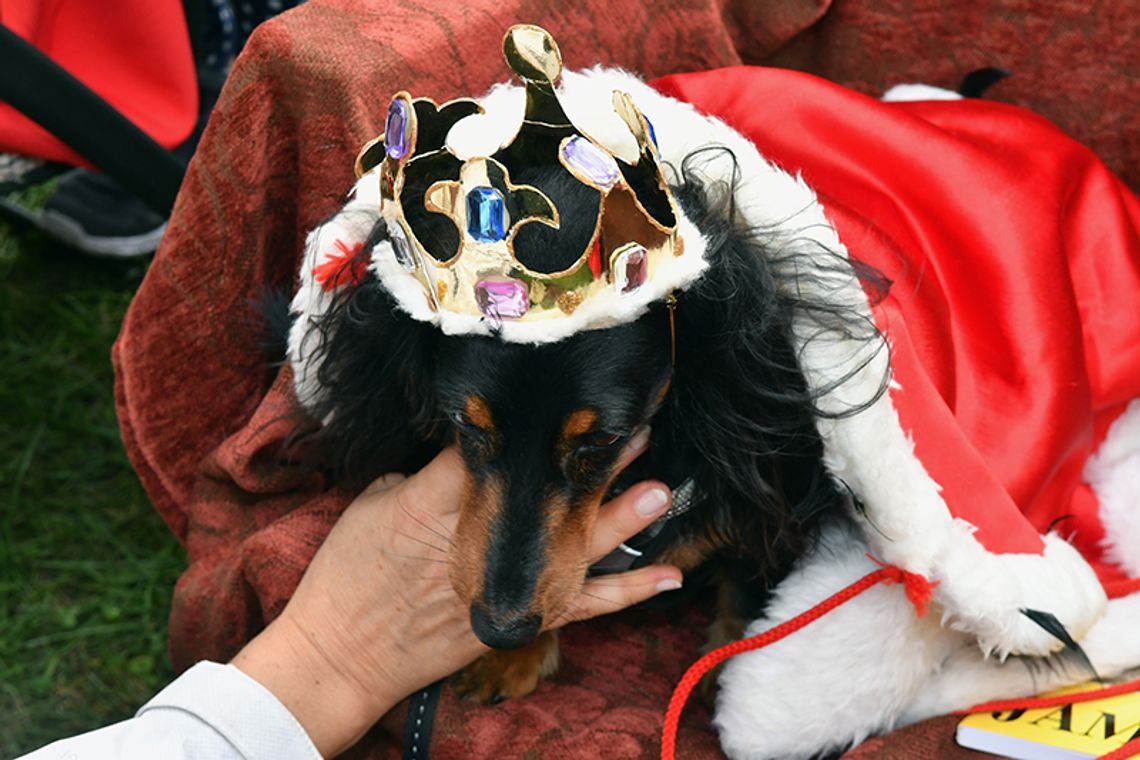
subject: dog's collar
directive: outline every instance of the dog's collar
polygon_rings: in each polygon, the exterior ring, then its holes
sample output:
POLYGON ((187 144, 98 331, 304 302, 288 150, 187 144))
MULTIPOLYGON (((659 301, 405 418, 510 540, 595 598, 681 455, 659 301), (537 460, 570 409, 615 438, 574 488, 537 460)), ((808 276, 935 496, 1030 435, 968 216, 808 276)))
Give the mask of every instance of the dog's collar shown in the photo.
POLYGON ((663 515, 647 527, 590 567, 589 575, 598 575, 628 571, 635 562, 644 556, 645 550, 649 543, 658 536, 668 521, 686 513, 691 509, 696 499, 696 487, 693 479, 689 478, 672 491, 672 505, 663 515))

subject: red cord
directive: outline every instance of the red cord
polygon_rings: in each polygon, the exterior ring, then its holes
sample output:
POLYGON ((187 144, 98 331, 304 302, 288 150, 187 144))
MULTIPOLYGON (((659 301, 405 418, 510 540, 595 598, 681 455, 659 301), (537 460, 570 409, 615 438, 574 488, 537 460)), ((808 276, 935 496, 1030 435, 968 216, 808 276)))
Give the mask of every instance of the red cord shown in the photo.
POLYGON ((722 662, 738 654, 768 646, 803 628, 832 610, 878 584, 904 583, 907 597, 915 606, 918 613, 922 615, 936 585, 921 576, 893 566, 885 566, 867 575, 798 616, 769 630, 746 639, 723 646, 706 654, 689 667, 674 690, 665 715, 661 752, 661 760, 674 760, 677 729, 680 717, 691 691, 707 672, 722 662))
POLYGON ((1140 679, 1090 691, 1075 694, 1047 697, 1031 697, 987 702, 953 713, 958 715, 993 712, 1001 712, 1019 709, 1034 709, 1059 706, 1107 698, 1124 694, 1140 691, 1140 679))
POLYGON ((1129 758, 1140 757, 1140 738, 1136 738, 1131 740, 1121 747, 1114 751, 1101 756, 1096 760, 1128 760, 1129 758))

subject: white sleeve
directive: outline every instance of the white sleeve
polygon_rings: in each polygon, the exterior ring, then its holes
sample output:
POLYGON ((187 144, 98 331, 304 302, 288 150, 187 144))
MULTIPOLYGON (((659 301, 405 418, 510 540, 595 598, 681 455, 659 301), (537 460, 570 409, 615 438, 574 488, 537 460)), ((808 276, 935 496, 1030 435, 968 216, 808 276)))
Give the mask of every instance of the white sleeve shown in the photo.
POLYGON ((234 760, 321 760, 321 756, 302 727, 278 699, 257 682, 233 666, 200 661, 142 706, 133 718, 83 734, 54 742, 17 760, 234 760))

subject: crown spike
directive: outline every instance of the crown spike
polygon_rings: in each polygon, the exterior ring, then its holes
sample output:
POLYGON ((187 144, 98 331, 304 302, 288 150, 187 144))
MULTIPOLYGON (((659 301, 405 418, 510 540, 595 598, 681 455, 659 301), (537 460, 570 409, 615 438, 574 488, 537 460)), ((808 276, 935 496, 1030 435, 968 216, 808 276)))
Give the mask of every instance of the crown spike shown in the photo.
POLYGON ((511 27, 503 38, 503 53, 509 67, 527 83, 534 82, 553 86, 561 75, 563 64, 559 48, 549 33, 542 28, 532 25, 519 24, 511 27))
POLYGON ((508 30, 503 41, 503 53, 508 65, 524 82, 526 94, 525 122, 561 127, 570 127, 570 121, 561 106, 553 87, 561 75, 563 64, 559 48, 549 33, 539 27, 531 25, 515 25, 508 30))
POLYGON ((636 141, 640 155, 652 154, 651 149, 653 142, 650 125, 644 116, 634 103, 630 95, 622 90, 614 90, 612 94, 612 103, 616 112, 629 129, 636 141))

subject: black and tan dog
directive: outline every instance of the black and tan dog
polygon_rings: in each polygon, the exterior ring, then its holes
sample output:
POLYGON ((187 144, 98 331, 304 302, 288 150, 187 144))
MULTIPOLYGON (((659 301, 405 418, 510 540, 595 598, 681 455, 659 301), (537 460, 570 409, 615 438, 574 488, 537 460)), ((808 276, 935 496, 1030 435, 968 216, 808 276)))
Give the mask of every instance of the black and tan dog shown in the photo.
POLYGON ((626 74, 600 71, 568 78, 557 96, 552 86, 562 67, 550 37, 532 27, 515 27, 505 40, 507 58, 527 88, 497 88, 479 107, 466 100, 440 106, 399 94, 393 99, 385 139, 366 147, 357 166, 363 176, 349 205, 310 237, 289 348, 300 399, 322 426, 307 444, 341 487, 357 490, 382 473, 417 470, 443 446, 458 442, 468 478, 460 519, 449 550, 450 576, 478 638, 496 650, 466 670, 461 689, 481 701, 526 694, 557 664, 556 634, 542 630, 571 606, 589 572, 586 552, 598 509, 608 495, 639 479, 656 478, 681 491, 684 506, 641 540, 638 563, 665 562, 720 578, 720 613, 713 643, 734 638, 763 610, 768 593, 810 545, 824 521, 843 519, 848 493, 825 471, 817 422, 821 416, 854 413, 883 392, 882 381, 855 403, 826 413, 816 401, 846 378, 810 390, 798 365, 794 320, 807 314, 814 328, 878 346, 882 337, 863 313, 811 295, 792 280, 804 270, 846 282, 859 278, 847 259, 788 230, 759 227, 736 211, 738 163, 732 148, 661 122, 655 128, 613 83, 647 89, 626 74), (651 427, 649 451, 619 476, 618 457, 631 438, 651 427), (487 282, 530 290, 527 300, 495 306, 487 282), (629 161, 577 128, 583 122, 591 134, 636 144, 629 161), (520 132, 517 112, 525 96, 526 117, 520 132))
MULTIPOLYGON (((706 274, 672 303, 656 302, 634 320, 540 345, 509 343, 494 336, 444 335, 437 327, 407 315, 370 269, 354 287, 338 290, 318 317, 308 317, 308 378, 320 391, 309 396, 310 412, 325 423, 309 444, 345 488, 359 488, 384 472, 417 470, 441 447, 457 441, 469 476, 462 511, 450 549, 451 578, 457 594, 470 607, 472 628, 483 642, 496 649, 465 672, 461 689, 477 700, 525 695, 557 664, 556 634, 540 630, 567 610, 587 575, 585 552, 598 509, 610 489, 644 478, 658 478, 691 494, 691 509, 667 521, 637 560, 673 563, 688 572, 703 566, 720 576, 722 605, 713 640, 734 639, 763 609, 767 594, 811 542, 822 521, 840 516, 847 495, 823 468, 815 399, 799 370, 791 335, 793 313, 812 309, 823 325, 876 340, 879 334, 863 320, 825 303, 812 304, 781 285, 776 242, 734 217, 732 185, 704 177, 710 165, 731 176, 735 158, 722 147, 692 152, 670 186, 682 212, 708 241, 706 274), (653 428, 650 449, 616 481, 615 465, 624 446, 645 427, 653 428)), ((580 216, 593 226, 588 195, 577 214, 572 176, 538 178, 522 170, 513 180, 557 189, 564 231, 580 216)), ((368 263, 379 245, 390 246, 388 225, 375 220, 355 260, 368 263)), ((529 267, 553 272, 577 250, 539 249, 529 267)))

